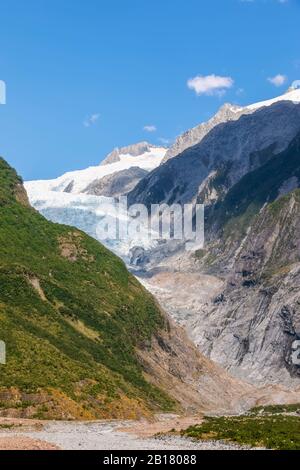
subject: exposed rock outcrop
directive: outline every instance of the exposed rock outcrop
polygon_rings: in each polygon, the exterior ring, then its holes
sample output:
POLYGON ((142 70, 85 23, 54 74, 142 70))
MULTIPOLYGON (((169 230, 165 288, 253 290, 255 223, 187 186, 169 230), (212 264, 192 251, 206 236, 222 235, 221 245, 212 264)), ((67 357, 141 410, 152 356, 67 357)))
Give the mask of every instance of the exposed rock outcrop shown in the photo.
POLYGON ((246 115, 242 115, 238 120, 217 125, 206 135, 200 143, 186 150, 174 158, 169 159, 165 164, 161 165, 144 178, 129 195, 129 203, 142 203, 148 205, 165 202, 170 204, 175 202, 184 203, 195 201, 205 190, 204 182, 209 175, 208 185, 211 178, 212 173, 217 172, 213 182, 217 195, 222 196, 247 173, 260 166, 287 147, 300 130, 300 105, 289 102, 279 102, 246 115))
POLYGON ((295 81, 285 94, 282 95, 273 99, 243 107, 228 103, 224 104, 214 116, 209 120, 200 124, 193 128, 186 131, 177 138, 174 143, 169 149, 163 161, 163 163, 172 158, 180 154, 188 148, 200 143, 203 139, 213 128, 222 123, 237 120, 244 114, 250 114, 255 111, 264 107, 269 106, 275 103, 286 100, 295 103, 300 103, 299 81, 295 81))
POLYGON ((135 144, 119 148, 116 148, 109 154, 107 156, 102 162, 101 165, 105 165, 114 163, 120 161, 120 155, 129 155, 135 157, 151 151, 151 149, 155 148, 155 146, 147 142, 140 142, 135 144))
POLYGON ((203 138, 215 127, 220 124, 225 122, 237 120, 243 114, 251 113, 249 109, 247 112, 247 110, 238 106, 226 103, 219 110, 211 119, 193 128, 188 130, 182 134, 177 138, 172 146, 168 150, 164 159, 162 163, 164 163, 168 160, 180 154, 185 150, 195 145, 200 143, 203 138))
POLYGON ((138 167, 131 167, 131 168, 114 173, 95 180, 87 186, 87 187, 83 192, 86 194, 99 196, 112 197, 118 197, 124 195, 133 190, 140 180, 147 175, 148 172, 138 167))

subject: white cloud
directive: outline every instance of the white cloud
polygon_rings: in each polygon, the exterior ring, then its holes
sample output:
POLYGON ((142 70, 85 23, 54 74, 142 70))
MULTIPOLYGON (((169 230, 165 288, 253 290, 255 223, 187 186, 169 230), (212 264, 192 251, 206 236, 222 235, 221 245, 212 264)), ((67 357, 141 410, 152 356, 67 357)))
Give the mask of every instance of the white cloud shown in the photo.
POLYGON ((93 114, 89 116, 84 120, 83 124, 85 127, 89 127, 93 125, 97 122, 100 117, 100 114, 96 113, 93 114))
POLYGON ((287 82, 288 79, 286 75, 278 74, 276 76, 268 78, 267 80, 272 84, 277 87, 279 87, 283 85, 287 82))
POLYGON ((217 76, 214 74, 206 76, 197 76, 188 80, 187 84, 188 88, 195 91, 198 96, 203 94, 208 95, 217 95, 219 96, 225 94, 226 90, 232 87, 234 83, 234 81, 231 77, 227 77, 217 76))
POLYGON ((145 126, 144 126, 143 130, 147 132, 156 132, 157 128, 155 125, 147 125, 145 126))

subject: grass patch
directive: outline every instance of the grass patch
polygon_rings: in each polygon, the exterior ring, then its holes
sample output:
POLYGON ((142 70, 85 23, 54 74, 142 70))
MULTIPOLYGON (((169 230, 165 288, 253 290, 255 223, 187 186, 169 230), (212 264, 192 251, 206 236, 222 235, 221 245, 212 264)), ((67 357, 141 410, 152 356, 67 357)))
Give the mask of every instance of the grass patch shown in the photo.
POLYGON ((273 414, 294 413, 299 413, 300 416, 300 404, 289 404, 287 405, 272 405, 256 407, 250 410, 250 414, 252 415, 267 414, 273 414))
POLYGON ((263 417, 253 416, 210 418, 206 418, 202 424, 190 427, 186 430, 180 433, 184 436, 202 440, 208 440, 208 439, 229 441, 241 445, 247 445, 253 447, 264 447, 268 449, 281 450, 300 450, 300 418, 292 416, 264 416, 263 417))

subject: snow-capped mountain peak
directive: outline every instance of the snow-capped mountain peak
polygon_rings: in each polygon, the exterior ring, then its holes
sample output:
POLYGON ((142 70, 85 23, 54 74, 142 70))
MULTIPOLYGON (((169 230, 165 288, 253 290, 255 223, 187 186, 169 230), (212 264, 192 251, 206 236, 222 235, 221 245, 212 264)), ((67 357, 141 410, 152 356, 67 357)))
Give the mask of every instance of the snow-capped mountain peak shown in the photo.
MULTIPOLYGON (((108 198, 114 198, 125 194, 129 195, 129 203, 152 203, 153 194, 162 198, 166 193, 166 198, 158 201, 175 200, 179 197, 178 188, 185 188, 180 193, 180 199, 190 203, 201 188, 201 192, 210 187, 206 183, 216 167, 220 168, 220 155, 224 164, 225 175, 228 162, 234 162, 233 169, 230 174, 230 185, 250 169, 250 155, 255 155, 267 148, 276 153, 284 150, 299 130, 299 122, 300 108, 286 102, 300 103, 300 90, 292 88, 280 97, 243 107, 225 103, 213 118, 179 137, 175 145, 168 151, 163 147, 155 147, 145 142, 117 149, 106 157, 102 164, 82 170, 69 172, 54 180, 26 182, 25 186, 33 206, 52 221, 76 226, 97 239, 97 226, 102 223, 103 216, 99 209, 99 205, 108 198), (204 155, 205 159, 199 158, 199 164, 195 165, 195 158, 178 157, 172 165, 160 165, 165 160, 177 155, 187 148, 197 144, 198 153, 204 155), (163 185, 167 177, 172 187, 167 188, 163 185), (252 119, 252 113, 261 108, 256 119, 252 119), (218 126, 229 121, 237 121, 229 126, 218 126), (145 185, 137 185, 144 178, 145 185), (282 102, 282 106, 273 105, 278 102, 282 102), (237 122, 243 114, 245 119, 237 122)), ((107 245, 127 261, 133 243, 121 243, 109 241, 107 245)), ((149 249, 146 237, 139 245, 149 249)), ((194 155, 192 150, 186 155, 194 155)))
POLYGON ((283 101, 290 101, 296 104, 300 102, 300 88, 291 88, 293 87, 289 88, 287 92, 282 95, 279 96, 272 99, 260 102, 241 108, 241 110, 247 110, 254 111, 263 107, 270 106, 278 102, 283 101))
POLYGON ((147 153, 151 153, 157 147, 145 141, 119 148, 116 148, 109 154, 106 157, 101 163, 101 165, 106 165, 114 163, 120 161, 122 156, 126 156, 138 157, 143 155, 147 153))
POLYGON ((163 161, 164 162, 178 155, 188 148, 200 143, 203 138, 214 128, 218 125, 230 121, 234 121, 238 119, 243 115, 252 113, 261 108, 270 106, 278 102, 287 101, 293 102, 294 104, 300 103, 300 89, 297 81, 293 83, 296 84, 291 86, 285 94, 275 97, 275 98, 245 106, 240 106, 228 103, 225 103, 211 119, 181 134, 175 141, 173 145, 169 148, 163 161))
POLYGON ((109 175, 122 172, 131 168, 136 167, 149 172, 159 166, 167 151, 165 147, 156 147, 150 144, 144 142, 123 148, 110 154, 104 159, 103 163, 97 166, 92 166, 82 170, 68 172, 58 178, 51 180, 30 181, 26 183, 26 188, 29 193, 43 194, 46 191, 53 191, 77 194, 83 193, 95 180, 100 180, 109 175))

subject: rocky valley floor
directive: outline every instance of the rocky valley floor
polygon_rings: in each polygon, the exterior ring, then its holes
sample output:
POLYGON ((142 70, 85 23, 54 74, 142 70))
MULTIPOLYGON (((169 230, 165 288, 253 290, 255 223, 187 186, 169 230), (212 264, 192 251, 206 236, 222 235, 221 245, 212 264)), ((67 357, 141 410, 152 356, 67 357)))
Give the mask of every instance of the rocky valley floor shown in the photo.
POLYGON ((201 417, 183 418, 172 416, 162 416, 156 421, 151 423, 144 421, 137 422, 131 421, 81 422, 50 422, 44 423, 36 421, 21 420, 22 425, 16 420, 1 419, 0 442, 0 450, 55 450, 59 449, 64 450, 191 450, 234 450, 247 449, 247 447, 219 441, 196 441, 190 438, 173 435, 158 436, 157 433, 166 433, 172 429, 180 430, 189 426, 201 422, 201 417), (13 426, 13 422, 17 427, 4 429, 3 426, 13 426))
MULTIPOLYGON (((288 304, 299 306, 299 299, 296 274, 299 277, 300 265, 296 266, 276 290, 276 294, 270 307, 261 310, 259 319, 259 309, 263 302, 259 295, 263 295, 264 290, 260 288, 251 291, 238 290, 231 302, 225 303, 220 302, 225 288, 225 281, 220 277, 199 272, 195 261, 187 257, 169 260, 167 264, 148 271, 139 273, 138 277, 147 290, 151 292, 165 311, 185 330, 189 338, 202 354, 238 380, 253 385, 258 392, 254 394, 262 404, 275 403, 298 403, 300 399, 299 379, 290 373, 281 358, 281 341, 286 343, 287 357, 292 348, 288 346, 289 334, 283 312, 297 312, 288 304), (268 325, 268 316, 273 319, 272 328, 268 325), (247 347, 248 339, 253 342, 253 347, 247 347), (250 303, 256 299, 255 307, 250 303), (274 332, 272 338, 269 330, 273 331, 274 325, 274 332), (268 347, 264 346, 268 341, 268 347), (239 317, 237 312, 239 307, 239 317)), ((295 315, 290 317, 292 328, 299 328, 295 315)))

